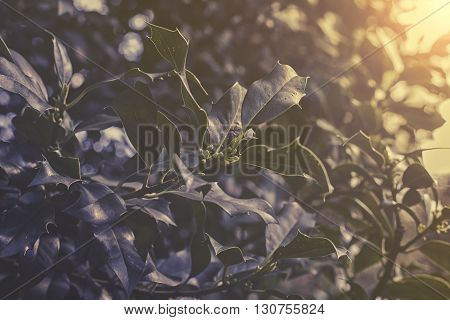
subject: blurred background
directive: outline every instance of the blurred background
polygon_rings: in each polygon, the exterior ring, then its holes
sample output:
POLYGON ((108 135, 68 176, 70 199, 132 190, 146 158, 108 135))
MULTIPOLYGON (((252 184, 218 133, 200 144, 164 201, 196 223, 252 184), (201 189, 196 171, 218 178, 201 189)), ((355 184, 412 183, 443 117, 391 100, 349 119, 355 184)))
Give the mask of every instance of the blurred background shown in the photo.
MULTIPOLYGON (((133 0, 51 0, 31 1, 23 0, 5 1, 0 2, 0 33, 10 47, 23 54, 37 70, 45 81, 51 95, 58 82, 53 70, 51 38, 42 28, 47 29, 66 42, 74 65, 71 97, 76 96, 84 86, 108 78, 137 65, 147 72, 161 71, 165 68, 147 37, 146 21, 170 28, 178 27, 190 41, 189 68, 197 74, 214 100, 237 80, 246 86, 271 70, 277 61, 291 65, 301 75, 310 76, 308 96, 302 100, 303 110, 295 108, 277 121, 283 125, 294 123, 316 124, 317 119, 336 128, 345 137, 361 130, 381 139, 396 153, 405 153, 419 148, 450 147, 450 114, 450 5, 444 0, 248 0, 165 0, 155 1, 133 0), (17 12, 8 7, 5 3, 14 7, 17 12)), ((134 153, 121 128, 112 128, 79 138, 87 155, 82 164, 83 175, 114 174, 114 162, 110 160, 113 153, 117 158, 130 158, 134 153), (92 165, 103 158, 101 167, 92 165)), ((445 201, 449 202, 450 150, 436 150, 424 153, 425 166, 439 182, 439 189, 445 201)), ((0 139, 7 142, 15 136, 10 122, 23 103, 20 99, 0 90, 0 139)), ((111 88, 105 88, 83 100, 83 108, 74 108, 71 115, 74 122, 104 109, 114 93, 111 88)))

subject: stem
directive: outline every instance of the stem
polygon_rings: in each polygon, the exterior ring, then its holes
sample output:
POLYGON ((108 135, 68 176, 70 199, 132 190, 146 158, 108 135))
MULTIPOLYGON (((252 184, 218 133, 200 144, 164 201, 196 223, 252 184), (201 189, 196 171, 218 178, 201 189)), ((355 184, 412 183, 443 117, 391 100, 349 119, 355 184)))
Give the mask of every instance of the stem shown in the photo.
POLYGON ((225 265, 223 271, 222 280, 222 284, 225 284, 226 280, 226 276, 228 267, 229 266, 225 265))
POLYGON ((179 177, 176 177, 176 178, 166 181, 162 184, 150 187, 146 187, 144 186, 140 189, 136 191, 132 192, 122 195, 120 196, 125 200, 127 200, 135 198, 140 198, 146 196, 150 196, 151 194, 155 194, 151 197, 156 197, 158 196, 158 192, 167 191, 168 187, 172 184, 177 185, 175 184, 179 181, 179 177))
POLYGON ((382 275, 377 285, 372 293, 372 299, 374 299, 382 294, 384 290, 385 286, 391 278, 395 264, 397 258, 399 253, 401 252, 401 248, 400 243, 403 236, 404 231, 402 227, 398 228, 397 226, 396 232, 394 238, 394 246, 391 250, 388 255, 388 260, 386 264, 382 275))
POLYGON ((220 285, 215 287, 195 290, 180 291, 174 290, 176 291, 153 290, 151 293, 145 290, 136 289, 134 293, 139 298, 147 299, 151 298, 155 298, 155 296, 166 298, 181 297, 199 297, 214 293, 217 293, 245 283, 245 282, 250 281, 254 278, 260 274, 260 270, 254 269, 249 275, 245 276, 240 279, 234 279, 228 282, 224 282, 220 285))
MULTIPOLYGON (((398 207, 394 207, 395 221, 396 227, 392 241, 392 247, 391 247, 387 257, 387 262, 384 269, 383 273, 378 282, 372 293, 372 299, 374 299, 382 294, 388 281, 391 280, 393 271, 395 266, 397 257, 402 250, 401 243, 403 236, 404 232, 404 228, 401 223, 398 207)), ((396 202, 397 195, 397 191, 392 182, 393 182, 392 168, 388 168, 388 176, 392 198, 392 200, 396 202)))

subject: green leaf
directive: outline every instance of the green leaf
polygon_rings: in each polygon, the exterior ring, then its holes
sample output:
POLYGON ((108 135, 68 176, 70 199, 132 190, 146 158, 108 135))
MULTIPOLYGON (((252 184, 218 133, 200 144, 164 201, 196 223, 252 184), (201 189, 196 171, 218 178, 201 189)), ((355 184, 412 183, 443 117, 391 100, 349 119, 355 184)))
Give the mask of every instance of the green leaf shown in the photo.
MULTIPOLYGON (((376 187, 380 187, 376 181, 371 173, 370 173, 364 168, 357 164, 353 163, 345 163, 335 167, 332 171, 332 177, 334 176, 337 183, 340 183, 341 179, 348 180, 352 179, 352 172, 357 174, 372 185, 376 187)), ((333 180, 334 183, 334 179, 333 180)))
POLYGON ((81 122, 75 126, 74 131, 75 133, 85 131, 98 131, 106 129, 113 126, 120 126, 121 122, 119 117, 101 113, 93 116, 81 122))
POLYGON ((430 275, 416 275, 413 277, 405 278, 399 281, 390 283, 386 286, 386 297, 393 299, 424 300, 433 300, 450 299, 450 286, 448 282, 441 278, 430 275))
POLYGON ((48 101, 48 93, 46 87, 38 73, 35 70, 22 55, 11 49, 11 54, 14 60, 14 62, 20 69, 29 79, 35 90, 35 93, 43 99, 43 100, 48 101))
POLYGON ((7 59, 12 62, 14 61, 11 55, 11 53, 8 47, 1 36, 0 37, 0 55, 6 58, 7 59))
POLYGON ((361 249, 359 253, 355 258, 354 263, 354 273, 356 274, 373 265, 381 261, 381 257, 374 249, 369 246, 365 244, 364 244, 361 249))
POLYGON ((159 154, 161 146, 159 144, 159 137, 153 137, 153 146, 148 146, 153 150, 148 150, 144 145, 146 139, 143 125, 154 125, 156 129, 157 115, 157 110, 152 101, 150 96, 150 92, 147 86, 138 82, 134 88, 128 88, 120 94, 112 104, 112 108, 120 118, 130 141, 140 156, 146 163, 149 167, 155 159, 148 158, 157 155, 151 152, 155 152, 159 154))
POLYGON ((181 95, 185 105, 194 112, 198 121, 198 135, 197 139, 199 148, 203 147, 204 139, 208 124, 207 114, 199 104, 191 91, 188 80, 192 80, 196 88, 200 87, 204 92, 203 88, 195 75, 186 71, 186 61, 188 50, 188 42, 180 32, 178 29, 174 30, 170 30, 162 27, 151 24, 149 24, 151 33, 150 39, 155 46, 160 55, 171 64, 180 79, 181 85, 181 95))
POLYGON ((208 244, 208 238, 205 232, 206 208, 202 202, 192 201, 188 201, 194 216, 193 223, 193 233, 191 241, 190 249, 191 259, 191 266, 190 277, 196 276, 206 268, 209 264, 211 259, 211 255, 208 244))
POLYGON ((209 235, 208 235, 211 246, 214 252, 219 259, 226 267, 244 262, 245 260, 242 250, 238 247, 224 246, 218 242, 209 235))
POLYGON ((59 175, 50 165, 47 161, 43 161, 38 171, 28 186, 29 187, 37 186, 41 185, 54 184, 56 185, 61 184, 65 185, 68 188, 74 183, 81 180, 59 175))
POLYGON ((298 105, 302 97, 306 95, 306 83, 308 78, 299 76, 290 66, 277 63, 273 70, 263 78, 254 82, 249 88, 243 102, 241 120, 244 129, 251 124, 257 125, 262 123, 271 121, 295 105, 298 105))
POLYGON ((197 139, 199 148, 203 147, 204 140, 208 125, 208 118, 207 114, 204 109, 202 109, 198 103, 190 90, 187 80, 184 74, 180 75, 181 85, 181 95, 185 105, 194 112, 197 119, 198 123, 197 139))
POLYGON ((132 231, 135 237, 134 244, 141 258, 145 259, 151 251, 153 243, 160 237, 156 220, 148 214, 140 210, 136 206, 134 210, 124 214, 124 222, 132 231))
POLYGON ((298 176, 315 180, 321 188, 323 193, 328 193, 332 191, 332 187, 326 170, 323 164, 317 156, 308 148, 301 144, 298 137, 293 142, 286 146, 276 149, 263 145, 256 145, 248 147, 241 156, 241 161, 247 164, 271 170, 279 174, 287 176, 298 176))
POLYGON ((297 234, 294 239, 287 243, 288 244, 283 244, 275 251, 273 255, 275 259, 298 258, 316 258, 334 254, 339 258, 347 254, 342 250, 337 248, 332 242, 332 241, 326 238, 320 237, 310 237, 304 234, 299 230, 298 230, 297 234))
POLYGON ((107 258, 107 263, 117 276, 128 295, 130 295, 138 282, 149 272, 148 266, 139 255, 134 245, 134 236, 131 230, 126 226, 116 226, 112 228, 109 227, 94 234, 96 239, 102 244, 106 252, 107 258))
POLYGON ((126 201, 127 206, 134 208, 139 208, 143 212, 157 221, 162 222, 168 225, 176 226, 176 225, 171 216, 170 212, 169 203, 165 200, 160 198, 146 199, 139 199, 135 198, 126 201))
POLYGON ((371 208, 363 201, 358 198, 351 196, 344 196, 340 202, 345 206, 349 208, 356 208, 364 217, 364 221, 370 221, 372 225, 378 229, 380 235, 384 235, 387 236, 392 228, 388 222, 383 219, 384 225, 380 220, 381 217, 375 214, 371 208))
POLYGON ((185 68, 188 49, 188 42, 178 29, 174 30, 170 30, 153 24, 149 24, 150 30, 151 31, 150 38, 160 55, 171 64, 176 71, 180 73, 184 72, 185 68))
POLYGON ((436 110, 431 113, 425 112, 425 110, 420 108, 412 107, 401 107, 398 106, 390 110, 397 113, 406 119, 409 125, 415 129, 422 129, 432 131, 442 126, 446 122, 439 112, 436 110))
POLYGON ((403 175, 402 180, 404 187, 408 187, 414 189, 418 189, 432 187, 434 184, 434 180, 423 166, 417 163, 413 163, 406 169, 403 175))
POLYGON ((420 251, 436 264, 444 270, 448 272, 450 271, 450 260, 449 256, 450 250, 450 243, 444 241, 438 240, 431 240, 424 243, 419 249, 420 251))
POLYGON ((297 202, 288 202, 283 207, 281 211, 277 216, 278 224, 271 224, 267 225, 265 234, 266 240, 266 255, 270 256, 294 231, 296 234, 299 227, 312 228, 315 224, 314 215, 305 211, 297 202))
POLYGON ((148 84, 152 83, 156 79, 166 76, 168 76, 169 72, 159 73, 148 73, 144 72, 138 68, 133 68, 119 75, 116 75, 110 78, 93 84, 87 87, 75 98, 71 102, 67 104, 66 108, 68 109, 73 107, 79 103, 82 99, 85 96, 92 91, 103 86, 112 84, 118 81, 120 82, 124 82, 131 79, 141 79, 148 84))
POLYGON ((45 115, 41 114, 35 109, 27 107, 23 111, 22 115, 15 116, 12 121, 17 131, 32 142, 43 148, 55 145, 58 141, 62 141, 66 134, 66 130, 59 125, 49 120, 45 115))
POLYGON ((194 73, 187 69, 186 70, 186 77, 188 81, 189 86, 193 92, 194 96, 198 97, 199 104, 202 106, 204 104, 208 103, 210 100, 209 95, 205 88, 203 86, 201 82, 198 78, 194 73))
POLYGON ((179 157, 177 155, 173 157, 173 162, 177 171, 178 171, 182 178, 185 184, 185 189, 184 187, 183 191, 189 192, 188 193, 204 186, 208 184, 209 183, 205 181, 190 171, 179 157))
POLYGON ((67 213, 77 218, 86 222, 92 226, 101 226, 114 221, 126 212, 125 204, 121 198, 112 190, 103 184, 90 182, 92 183, 79 183, 70 188, 71 194, 68 198, 66 207, 62 211, 67 213))
POLYGON ((158 111, 157 116, 157 125, 161 133, 161 137, 165 147, 168 152, 170 158, 174 154, 179 156, 181 151, 182 137, 175 124, 162 113, 158 111))
POLYGON ((58 78, 61 85, 65 84, 69 84, 73 73, 72 63, 71 62, 66 49, 62 43, 55 37, 52 38, 54 48, 53 48, 55 63, 55 67, 58 78))
POLYGON ((81 179, 80 166, 79 158, 61 156, 55 152, 46 153, 46 157, 49 162, 56 172, 62 175, 70 177, 74 179, 81 179))
POLYGON ((358 147, 365 153, 370 157, 381 167, 385 164, 385 159, 382 153, 381 153, 373 147, 373 146, 371 138, 361 131, 359 131, 347 140, 343 145, 345 146, 350 143, 351 144, 355 145, 358 147))
POLYGON ((0 234, 3 234, 0 238, 0 258, 11 256, 20 253, 22 256, 28 249, 33 248, 33 246, 42 234, 48 233, 47 228, 49 224, 55 224, 55 209, 46 201, 33 205, 33 208, 26 208, 19 206, 15 206, 8 210, 2 213, 2 222, 0 225, 0 234))
POLYGON ((413 189, 409 189, 405 194, 402 200, 402 203, 407 206, 413 206, 420 203, 422 201, 422 197, 420 193, 417 190, 413 189))
MULTIPOLYGON (((40 97, 26 84, 20 82, 11 77, 4 75, 0 74, 0 88, 5 90, 19 95, 26 100, 27 103, 33 108, 37 110, 41 113, 48 109, 53 108, 47 102, 40 97)), ((3 59, 5 58, 0 58, 0 60, 3 59)))
POLYGON ((240 119, 242 103, 247 90, 238 83, 235 83, 232 87, 227 90, 224 94, 212 107, 211 111, 208 116, 209 121, 209 125, 208 129, 209 131, 210 143, 214 145, 217 153, 224 143, 232 127, 240 123, 240 119))
POLYGON ((276 223, 276 220, 273 216, 273 210, 269 203, 264 200, 260 199, 240 199, 232 197, 225 193, 219 186, 217 182, 210 183, 211 188, 209 192, 204 196, 204 201, 215 204, 220 207, 231 216, 239 214, 250 213, 254 213, 260 216, 266 224, 276 223))

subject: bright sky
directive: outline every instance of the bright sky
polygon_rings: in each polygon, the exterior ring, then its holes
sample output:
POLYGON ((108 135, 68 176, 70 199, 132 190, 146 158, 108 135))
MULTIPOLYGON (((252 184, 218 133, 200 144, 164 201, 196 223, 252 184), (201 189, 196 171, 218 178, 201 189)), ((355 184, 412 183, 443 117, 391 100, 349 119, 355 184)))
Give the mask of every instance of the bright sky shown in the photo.
MULTIPOLYGON (((428 51, 436 40, 443 35, 450 32, 450 0, 404 0, 402 4, 405 8, 415 6, 414 10, 398 14, 397 17, 400 23, 414 24, 441 7, 441 9, 409 31, 407 35, 408 42, 412 48, 417 47, 419 39, 423 37, 423 40, 419 47, 419 51, 428 51)), ((424 161, 427 168, 433 175, 450 174, 450 150, 441 150, 437 151, 424 152, 424 161)), ((436 130, 433 134, 433 141, 425 142, 423 147, 450 147, 450 100, 440 105, 440 112, 447 122, 444 126, 436 130)))

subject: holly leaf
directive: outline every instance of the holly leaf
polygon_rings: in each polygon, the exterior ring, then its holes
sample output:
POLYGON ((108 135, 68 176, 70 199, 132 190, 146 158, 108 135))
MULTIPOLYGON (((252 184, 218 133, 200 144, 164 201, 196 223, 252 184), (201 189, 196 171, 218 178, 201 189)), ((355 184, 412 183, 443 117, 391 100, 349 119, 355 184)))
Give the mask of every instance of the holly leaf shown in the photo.
POLYGON ((93 116, 81 122, 75 126, 74 131, 75 133, 85 131, 98 131, 106 129, 113 126, 121 126, 121 121, 119 117, 111 115, 101 113, 93 116))
POLYGON ((160 112, 157 112, 157 125, 161 133, 160 135, 163 143, 169 155, 169 158, 175 154, 179 156, 181 152, 182 138, 180 133, 177 127, 170 119, 160 112))
POLYGON ((139 209, 157 221, 162 222, 168 225, 176 226, 171 215, 171 211, 169 207, 169 203, 167 200, 160 198, 156 198, 152 199, 131 199, 126 201, 127 206, 135 209, 139 209))
POLYGON ((251 124, 256 125, 271 121, 295 105, 298 105, 302 97, 306 96, 306 89, 307 77, 298 76, 296 72, 290 66, 277 63, 273 70, 263 78, 254 82, 248 89, 247 93, 243 101, 241 116, 242 125, 244 129, 251 124))
POLYGON ((54 36, 52 40, 53 42, 53 48, 55 64, 55 68, 60 84, 60 85, 69 84, 72 77, 73 71, 72 64, 66 50, 65 46, 54 36))
POLYGON ((431 240, 424 243, 419 249, 419 250, 433 262, 447 272, 450 270, 450 261, 449 257, 450 243, 444 241, 438 240, 431 240))
POLYGON ((224 143, 230 131, 237 122, 240 123, 241 109, 243 100, 247 90, 238 83, 235 83, 232 87, 227 90, 224 94, 212 107, 211 111, 208 116, 209 124, 208 129, 209 131, 210 143, 214 145, 216 152, 220 150, 221 147, 224 143))
POLYGON ((376 162, 379 167, 381 167, 385 164, 385 160, 384 155, 374 148, 372 142, 371 138, 363 132, 359 131, 351 137, 346 141, 342 144, 345 146, 349 144, 352 144, 356 146, 376 162))
POLYGON ((174 164, 177 171, 178 171, 182 178, 185 183, 185 187, 182 191, 188 192, 195 191, 196 191, 196 189, 200 188, 208 184, 209 183, 205 181, 194 174, 189 170, 183 162, 178 156, 174 156, 173 161, 174 164))
POLYGON ((48 101, 48 93, 45 85, 39 75, 27 60, 21 55, 17 52, 11 49, 11 54, 14 62, 21 70, 30 80, 35 90, 35 93, 39 95, 43 100, 48 101))
POLYGON ((209 235, 207 235, 213 251, 218 258, 226 267, 244 262, 246 262, 242 251, 239 247, 231 246, 225 246, 221 244, 209 235))
POLYGON ((107 257, 107 263, 116 274, 128 295, 130 295, 139 281, 143 280, 144 276, 149 273, 148 266, 142 259, 138 253, 134 245, 134 236, 131 230, 126 226, 117 226, 113 228, 108 228, 95 233, 94 234, 96 238, 104 247, 107 257))
MULTIPOLYGON (((186 61, 188 50, 188 42, 178 29, 171 30, 151 24, 149 24, 151 34, 150 39, 155 46, 160 55, 171 64, 180 80, 181 84, 181 95, 185 105, 195 113, 198 123, 198 135, 197 139, 200 149, 203 145, 204 138, 208 125, 208 120, 206 112, 198 103, 190 89, 186 67, 186 61)), ((191 72, 189 75, 189 79, 197 79, 191 72)))
POLYGON ((202 148, 206 131, 208 126, 208 118, 207 114, 203 108, 199 105, 191 91, 185 74, 181 74, 179 75, 181 82, 181 95, 185 105, 191 110, 193 111, 196 116, 198 123, 197 140, 199 148, 202 148))
POLYGON ((80 166, 79 159, 72 157, 66 157, 59 154, 55 152, 50 152, 45 154, 48 161, 55 170, 58 173, 64 176, 68 176, 74 179, 79 180, 81 179, 80 166))
POLYGON ((279 215, 277 216, 278 224, 269 224, 266 228, 265 236, 266 240, 266 255, 269 256, 288 238, 292 238, 300 228, 304 228, 308 229, 314 227, 315 223, 314 215, 305 211, 297 202, 288 202, 283 207, 279 215))
POLYGON ((153 24, 149 24, 151 34, 150 35, 150 39, 155 46, 159 54, 167 61, 171 64, 176 71, 180 73, 184 72, 185 68, 188 49, 188 42, 178 29, 172 30, 167 29, 153 24))
POLYGON ((208 193, 206 193, 203 200, 205 202, 212 203, 218 206, 231 216, 239 214, 254 213, 258 215, 266 224, 277 223, 276 219, 273 216, 273 209, 267 201, 260 199, 241 199, 232 197, 225 193, 219 186, 217 182, 214 182, 210 184, 211 187, 208 193))
POLYGON ((271 148, 265 145, 256 145, 248 147, 241 156, 241 161, 249 165, 268 169, 282 175, 289 176, 297 176, 313 180, 321 187, 323 193, 328 193, 332 191, 332 187, 326 170, 323 164, 317 156, 308 148, 301 144, 298 137, 293 142, 286 146, 277 149, 271 148))
POLYGON ((294 239, 287 243, 283 243, 273 254, 274 259, 299 258, 315 258, 336 254, 338 258, 346 255, 346 251, 339 249, 334 245, 332 241, 326 238, 320 237, 310 237, 304 234, 299 230, 298 230, 297 234, 294 239))
POLYGON ((419 300, 435 300, 450 299, 450 285, 446 280, 432 275, 414 275, 414 277, 404 278, 399 281, 389 283, 386 287, 386 297, 392 299, 419 300))
POLYGON ((193 224, 192 229, 193 231, 190 246, 191 268, 189 277, 193 277, 197 275, 203 271, 209 264, 211 260, 211 254, 208 245, 208 238, 205 232, 206 208, 202 202, 193 201, 189 201, 188 204, 190 205, 191 211, 193 214, 193 224))
POLYGON ((101 225, 115 221, 118 217, 126 211, 126 210, 123 200, 113 191, 105 185, 97 183, 92 183, 82 184, 80 183, 73 186, 70 190, 71 193, 68 199, 68 203, 62 211, 71 215, 92 225, 101 225))
POLYGON ((44 202, 39 205, 27 206, 17 206, 10 209, 5 213, 0 226, 0 257, 5 257, 14 255, 20 253, 25 253, 27 249, 32 248, 37 239, 43 234, 47 233, 47 229, 48 224, 53 223, 54 225, 55 213, 54 208, 46 202, 44 202))
POLYGON ((157 108, 153 103, 147 86, 138 82, 134 88, 128 88, 121 92, 112 104, 112 108, 120 118, 127 135, 130 141, 142 159, 143 159, 149 167, 156 159, 152 159, 160 153, 160 147, 159 143, 160 139, 156 126, 157 116, 157 108), (146 134, 151 134, 151 138, 150 145, 146 146, 146 134))
POLYGON ((418 189, 432 187, 434 184, 434 180, 423 166, 417 163, 413 163, 407 168, 403 174, 402 181, 404 186, 414 189, 418 189))
POLYGON ((10 61, 13 62, 13 57, 12 59, 11 53, 8 47, 1 36, 0 37, 0 55, 4 57, 10 61))
POLYGON ((27 187, 32 187, 41 185, 56 184, 56 185, 61 184, 65 185, 68 188, 77 181, 81 181, 79 179, 75 179, 59 175, 50 165, 48 161, 43 161, 40 166, 38 171, 31 182, 27 187))
POLYGON ((42 113, 46 110, 52 108, 47 102, 42 99, 35 93, 26 85, 18 81, 11 77, 4 75, 0 74, 0 88, 5 90, 19 95, 26 100, 27 103, 32 107, 42 113))
POLYGON ((55 145, 57 141, 62 141, 66 134, 66 130, 58 124, 57 124, 49 120, 46 115, 41 114, 36 110, 32 108, 26 107, 21 114, 14 117, 12 121, 17 131, 27 139, 41 147, 44 148, 55 145))
POLYGON ((154 283, 158 283, 164 285, 172 287, 177 286, 181 283, 181 281, 177 281, 167 276, 158 270, 153 262, 149 256, 146 262, 147 266, 149 266, 148 269, 151 270, 144 278, 144 279, 154 283))

